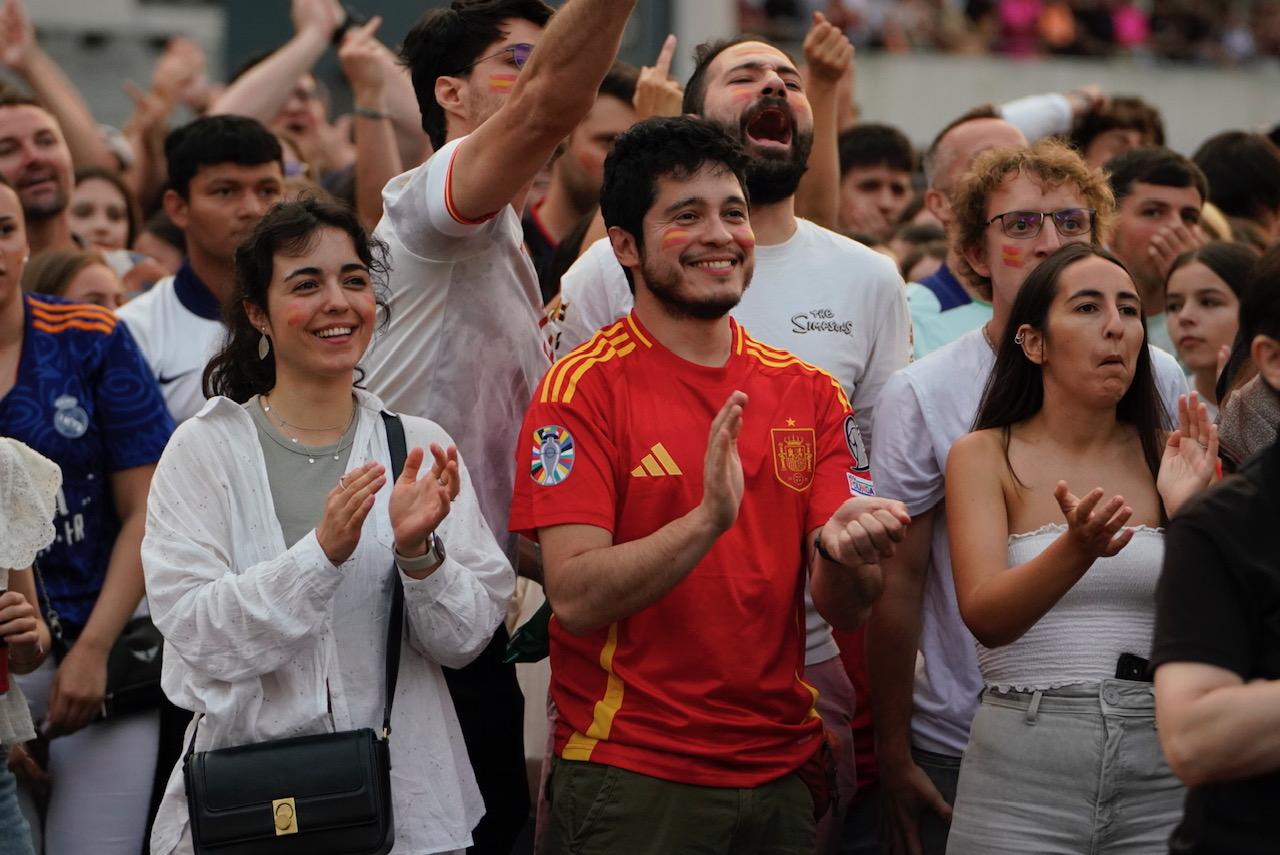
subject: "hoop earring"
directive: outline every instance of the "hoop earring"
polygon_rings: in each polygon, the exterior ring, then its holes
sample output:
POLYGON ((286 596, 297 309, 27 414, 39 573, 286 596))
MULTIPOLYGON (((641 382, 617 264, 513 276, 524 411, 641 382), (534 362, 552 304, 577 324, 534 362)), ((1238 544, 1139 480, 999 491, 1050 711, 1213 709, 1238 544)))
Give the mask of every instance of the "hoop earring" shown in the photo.
POLYGON ((259 360, 264 361, 267 357, 270 351, 270 341, 264 330, 259 341, 257 351, 259 360))
POLYGON ((1019 332, 1014 337, 1014 342, 1019 345, 1023 344, 1024 338, 1023 333, 1019 332))

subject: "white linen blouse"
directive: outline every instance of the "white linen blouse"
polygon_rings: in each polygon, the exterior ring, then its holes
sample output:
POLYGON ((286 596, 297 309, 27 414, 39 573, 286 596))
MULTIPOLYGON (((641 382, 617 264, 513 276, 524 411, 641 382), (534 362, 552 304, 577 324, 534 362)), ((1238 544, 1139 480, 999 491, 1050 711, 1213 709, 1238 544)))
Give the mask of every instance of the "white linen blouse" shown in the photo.
MULTIPOLYGON (((337 568, 326 559, 313 531, 288 549, 274 509, 262 452, 251 416, 230 398, 214 398, 174 433, 158 465, 151 486, 142 556, 151 616, 165 638, 162 686, 173 703, 196 713, 184 739, 184 753, 195 729, 197 752, 314 733, 381 726, 385 683, 385 647, 393 580, 393 535, 388 512, 391 467, 379 399, 357 388, 358 420, 347 471, 375 459, 387 468, 388 482, 378 493, 353 556, 337 568)), ((402 573, 407 618, 389 744, 397 853, 429 853, 467 848, 483 807, 440 665, 457 668, 473 660, 488 644, 514 591, 515 575, 479 511, 475 487, 460 460, 461 490, 437 532, 446 546, 447 560, 425 580, 415 580, 402 573)), ((150 842, 155 855, 192 851, 181 760, 170 776, 150 842)), ((443 429, 428 420, 402 415, 408 448, 453 442, 443 429)))

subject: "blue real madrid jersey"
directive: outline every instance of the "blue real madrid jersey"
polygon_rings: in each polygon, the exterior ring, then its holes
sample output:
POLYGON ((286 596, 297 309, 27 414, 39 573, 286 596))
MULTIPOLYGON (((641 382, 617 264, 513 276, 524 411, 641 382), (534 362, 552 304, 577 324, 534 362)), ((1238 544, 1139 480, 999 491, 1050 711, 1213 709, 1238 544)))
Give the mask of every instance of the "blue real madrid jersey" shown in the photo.
POLYGON ((115 472, 157 462, 174 426, 150 371, 128 331, 109 310, 42 295, 24 294, 24 337, 15 386, 0 401, 0 435, 16 438, 60 465, 64 482, 57 498, 56 539, 37 559, 51 603, 68 629, 78 632, 86 623, 104 579, 113 545, 120 526, 113 504, 109 476, 115 472))

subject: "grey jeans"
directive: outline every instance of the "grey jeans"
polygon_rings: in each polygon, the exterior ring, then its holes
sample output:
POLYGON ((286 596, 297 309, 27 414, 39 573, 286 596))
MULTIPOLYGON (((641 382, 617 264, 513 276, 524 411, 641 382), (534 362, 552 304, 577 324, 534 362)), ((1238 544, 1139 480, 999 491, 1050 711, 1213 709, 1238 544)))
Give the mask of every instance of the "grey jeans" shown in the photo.
POLYGON ((969 744, 962 762, 947 855, 1026 855, 1135 855, 1167 853, 1169 836, 1181 816, 1185 790, 1171 772, 1163 756, 1155 729, 1152 684, 1108 679, 1101 682, 1031 693, 986 691, 972 726, 969 744))

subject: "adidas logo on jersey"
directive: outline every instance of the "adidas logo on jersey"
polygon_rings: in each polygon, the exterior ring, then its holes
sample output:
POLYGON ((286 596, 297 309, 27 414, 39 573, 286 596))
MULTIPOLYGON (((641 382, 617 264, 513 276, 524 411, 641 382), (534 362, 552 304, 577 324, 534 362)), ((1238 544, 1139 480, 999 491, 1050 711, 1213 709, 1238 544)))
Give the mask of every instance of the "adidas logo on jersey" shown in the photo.
POLYGON ((634 477, 647 477, 678 476, 684 474, 680 468, 662 444, 658 443, 651 447, 651 453, 644 456, 639 465, 632 470, 630 474, 634 477))

